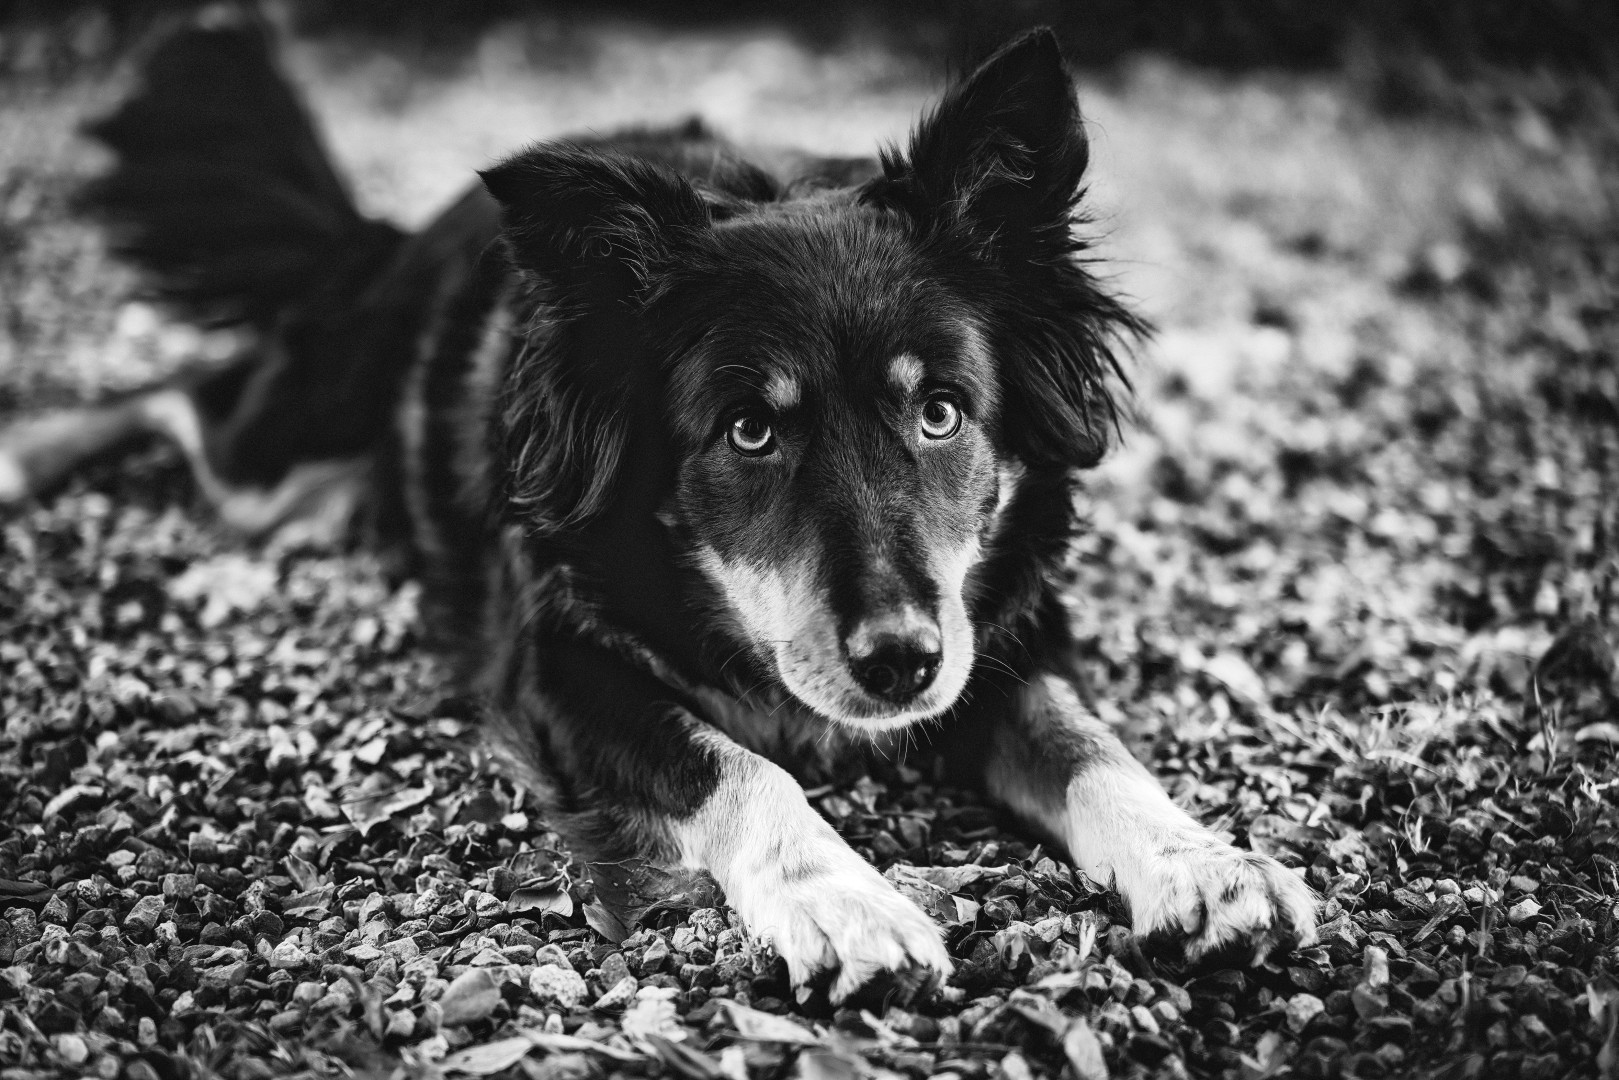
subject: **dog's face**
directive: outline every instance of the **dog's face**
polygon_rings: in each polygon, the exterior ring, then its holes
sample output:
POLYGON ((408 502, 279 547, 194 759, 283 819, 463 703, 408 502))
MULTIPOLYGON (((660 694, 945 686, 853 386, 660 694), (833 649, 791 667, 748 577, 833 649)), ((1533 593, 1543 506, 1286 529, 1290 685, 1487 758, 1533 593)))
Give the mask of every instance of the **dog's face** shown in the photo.
POLYGON ((944 712, 960 697, 974 667, 974 618, 985 564, 996 557, 995 531, 1023 475, 1093 465, 1105 441, 1110 335, 1135 326, 1082 269, 1071 223, 1088 154, 1071 85, 1049 36, 1006 48, 957 88, 918 129, 906 154, 885 154, 882 176, 857 188, 775 200, 713 189, 700 189, 653 164, 557 145, 532 149, 484 175, 503 207, 508 250, 546 298, 544 328, 513 372, 504 429, 510 503, 532 528, 565 534, 613 505, 613 478, 643 424, 657 424, 668 480, 655 512, 736 641, 780 687, 824 717, 878 731, 944 712))
POLYGON ((665 416, 676 450, 675 482, 662 514, 691 563, 721 599, 736 636, 793 696, 825 717, 877 729, 940 713, 958 698, 972 669, 974 633, 968 610, 967 578, 982 556, 1001 503, 1000 383, 985 331, 971 304, 940 280, 901 223, 849 197, 807 213, 759 212, 717 225, 688 252, 657 305, 656 318, 673 320, 690 346, 674 354, 668 366, 665 416))

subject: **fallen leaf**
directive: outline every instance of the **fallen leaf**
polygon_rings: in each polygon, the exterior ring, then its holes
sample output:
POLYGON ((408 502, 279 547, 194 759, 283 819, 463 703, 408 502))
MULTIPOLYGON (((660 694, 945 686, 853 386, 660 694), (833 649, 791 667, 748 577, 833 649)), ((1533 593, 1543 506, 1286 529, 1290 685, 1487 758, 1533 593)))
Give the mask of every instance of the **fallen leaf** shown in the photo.
POLYGON ((590 903, 583 908, 583 914, 588 925, 602 937, 615 945, 623 942, 628 935, 628 931, 619 919, 599 903, 590 903))
POLYGON ((738 1037, 758 1042, 767 1042, 806 1046, 816 1046, 824 1043, 821 1038, 793 1021, 783 1017, 753 1009, 728 999, 722 999, 722 1005, 738 1037))
POLYGON ((283 903, 282 914, 296 917, 311 918, 329 913, 331 903, 335 895, 335 885, 324 885, 307 891, 289 895, 283 903))
POLYGON ((658 1057, 673 1071, 692 1080, 717 1080, 727 1075, 722 1069, 719 1061, 702 1052, 658 1034, 647 1034, 644 1039, 658 1057))
POLYGON ((521 1029, 517 1034, 536 1047, 552 1052, 563 1053, 584 1051, 598 1053, 617 1061, 628 1063, 643 1061, 645 1056, 601 1043, 568 1034, 546 1032, 538 1028, 521 1029))
POLYGON ((559 886, 542 888, 521 888, 514 890, 506 903, 506 911, 514 913, 555 914, 568 919, 574 914, 575 906, 572 896, 566 889, 559 886))
POLYGON ((478 1076, 492 1075, 512 1066, 525 1057, 537 1045, 528 1038, 519 1036, 499 1040, 478 1046, 464 1049, 446 1056, 439 1064, 439 1068, 446 1073, 462 1073, 478 1076))
POLYGON ((434 789, 431 783, 413 787, 390 786, 385 790, 373 792, 366 791, 345 801, 342 806, 344 813, 364 838, 373 827, 425 802, 433 795, 434 789))

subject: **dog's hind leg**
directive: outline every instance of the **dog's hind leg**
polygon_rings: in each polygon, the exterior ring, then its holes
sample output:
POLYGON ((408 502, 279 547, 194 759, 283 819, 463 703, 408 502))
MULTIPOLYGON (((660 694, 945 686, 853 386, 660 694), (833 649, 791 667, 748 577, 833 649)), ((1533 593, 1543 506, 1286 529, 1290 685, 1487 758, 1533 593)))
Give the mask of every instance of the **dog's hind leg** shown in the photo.
POLYGON ((369 487, 369 460, 364 458, 336 458, 304 461, 291 468, 274 484, 256 485, 232 481, 216 465, 210 452, 222 422, 203 402, 221 379, 177 380, 103 404, 63 410, 19 421, 0 431, 0 508, 50 493, 90 461, 120 451, 145 438, 167 439, 181 451, 200 490, 228 526, 252 538, 276 537, 292 544, 328 546, 342 538, 369 487))
POLYGON ((90 460, 113 453, 152 433, 145 395, 136 395, 108 404, 52 412, 22 420, 0 430, 0 507, 17 504, 55 489, 90 460))

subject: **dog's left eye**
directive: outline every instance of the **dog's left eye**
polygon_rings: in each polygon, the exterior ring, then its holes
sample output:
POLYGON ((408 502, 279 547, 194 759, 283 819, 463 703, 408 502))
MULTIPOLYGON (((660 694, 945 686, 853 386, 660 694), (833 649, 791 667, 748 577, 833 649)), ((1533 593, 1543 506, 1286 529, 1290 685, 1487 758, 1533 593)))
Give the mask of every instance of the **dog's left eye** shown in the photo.
POLYGON ((767 420, 757 414, 748 413, 736 417, 731 423, 726 437, 732 449, 740 455, 751 457, 765 456, 773 451, 775 442, 774 432, 767 420))
POLYGON ((923 434, 929 439, 938 440, 948 439, 955 435, 961 426, 962 416, 959 405, 950 397, 942 394, 930 397, 923 405, 921 416, 923 434))

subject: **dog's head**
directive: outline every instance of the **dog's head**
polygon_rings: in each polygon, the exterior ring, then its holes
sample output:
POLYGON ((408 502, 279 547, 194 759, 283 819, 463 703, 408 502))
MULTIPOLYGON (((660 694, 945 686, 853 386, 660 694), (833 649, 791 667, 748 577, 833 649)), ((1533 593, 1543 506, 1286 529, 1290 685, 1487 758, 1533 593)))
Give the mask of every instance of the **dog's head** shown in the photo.
POLYGON ((1072 226, 1088 152, 1072 87, 1051 34, 1037 31, 1002 48, 921 122, 906 151, 885 154, 880 176, 857 188, 762 199, 697 186, 654 164, 558 144, 533 148, 484 175, 503 208, 508 249, 547 299, 531 355, 514 368, 505 419, 509 499, 531 526, 556 533, 580 529, 611 506, 630 447, 656 445, 665 475, 655 516, 767 675, 820 715, 877 730, 944 712, 959 698, 973 668, 984 567, 997 555, 996 528, 1026 477, 1090 466, 1102 455, 1111 421, 1112 338, 1138 325, 1085 272, 1072 226))

